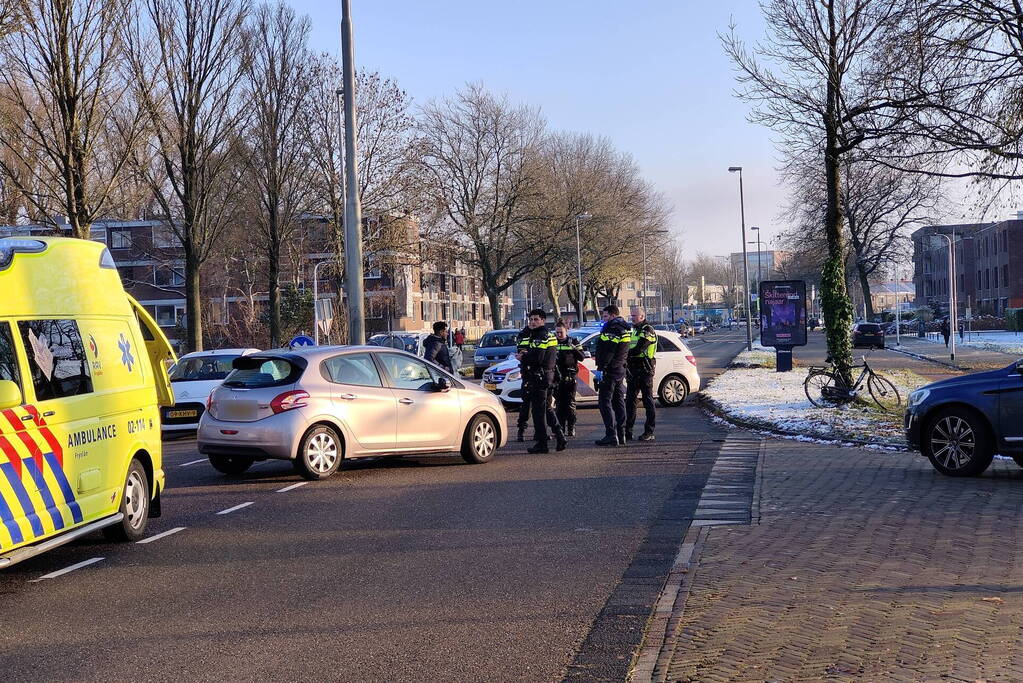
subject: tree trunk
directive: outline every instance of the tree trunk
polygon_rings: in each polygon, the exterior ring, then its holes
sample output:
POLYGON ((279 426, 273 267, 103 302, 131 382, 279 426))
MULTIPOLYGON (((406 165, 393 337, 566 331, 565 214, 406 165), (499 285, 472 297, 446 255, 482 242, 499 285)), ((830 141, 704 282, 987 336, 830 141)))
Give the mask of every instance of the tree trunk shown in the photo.
POLYGON ((274 224, 275 218, 271 217, 270 239, 268 246, 268 281, 270 336, 271 348, 279 348, 282 342, 281 337, 280 281, 280 250, 279 237, 274 224))
POLYGON ((553 276, 548 276, 546 279, 546 284, 555 319, 561 318, 560 317, 559 294, 557 290, 556 284, 553 276))
POLYGON ((501 329, 502 323, 501 315, 500 298, 499 292, 489 283, 485 283, 485 287, 491 311, 491 317, 493 329, 501 329))
POLYGON ((835 11, 833 3, 828 3, 829 41, 829 68, 830 76, 827 83, 826 108, 823 120, 825 131, 824 161, 826 180, 826 199, 825 230, 828 252, 823 268, 821 281, 823 310, 826 327, 827 348, 837 370, 850 385, 852 359, 850 333, 852 318, 852 307, 846 287, 845 272, 845 241, 843 231, 843 213, 841 203, 840 158, 838 135, 838 105, 837 78, 839 71, 837 49, 838 36, 835 27, 835 11))
POLYGON ((186 344, 188 351, 203 351, 202 309, 201 304, 199 260, 194 248, 190 249, 186 248, 184 252, 185 260, 186 318, 186 344))

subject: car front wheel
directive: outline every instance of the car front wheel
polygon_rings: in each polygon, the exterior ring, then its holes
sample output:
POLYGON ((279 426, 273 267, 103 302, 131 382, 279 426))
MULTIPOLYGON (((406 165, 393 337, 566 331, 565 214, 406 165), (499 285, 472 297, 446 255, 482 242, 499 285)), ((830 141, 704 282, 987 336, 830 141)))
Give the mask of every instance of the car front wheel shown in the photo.
POLYGON ((984 472, 992 461, 994 453, 993 440, 987 425, 976 413, 962 408, 949 408, 939 412, 929 421, 924 436, 923 451, 937 471, 948 476, 976 476, 984 472))

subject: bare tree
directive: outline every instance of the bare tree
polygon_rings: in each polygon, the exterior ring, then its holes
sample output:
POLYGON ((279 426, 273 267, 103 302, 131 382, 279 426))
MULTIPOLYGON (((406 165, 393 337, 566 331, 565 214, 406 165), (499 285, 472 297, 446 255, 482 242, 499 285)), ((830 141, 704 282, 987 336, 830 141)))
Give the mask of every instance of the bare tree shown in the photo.
POLYGON ((202 267, 209 259, 235 208, 227 199, 238 183, 237 154, 233 148, 245 107, 241 99, 240 81, 244 64, 242 33, 248 6, 247 0, 144 0, 126 32, 135 95, 147 115, 148 137, 135 156, 134 168, 144 178, 183 253, 185 269, 186 317, 186 345, 193 350, 203 349, 202 306, 202 267))
POLYGON ((308 144, 309 98, 312 88, 311 56, 307 44, 310 27, 307 17, 298 17, 293 9, 278 2, 259 5, 246 32, 252 55, 245 72, 245 88, 251 112, 251 120, 245 136, 247 149, 246 170, 258 208, 256 215, 256 246, 266 252, 267 279, 271 345, 281 344, 281 264, 283 249, 309 202, 311 191, 310 153, 308 144))
POLYGON ((853 314, 845 276, 846 237, 844 221, 842 170, 846 156, 873 140, 882 140, 900 125, 916 95, 885 88, 899 66, 885 54, 885 50, 901 41, 901 31, 913 13, 916 3, 899 0, 766 0, 762 5, 769 34, 768 39, 749 51, 733 30, 723 38, 725 49, 736 66, 741 98, 756 105, 750 120, 770 127, 782 135, 781 145, 788 150, 800 150, 810 141, 820 152, 825 201, 822 219, 828 254, 822 269, 822 298, 829 351, 839 370, 848 380, 852 361, 849 332, 853 314))
POLYGON ((118 69, 123 52, 120 33, 127 18, 128 0, 30 0, 0 6, 0 30, 9 31, 0 42, 0 58, 5 66, 0 72, 0 172, 6 185, 16 188, 32 204, 40 219, 56 224, 54 214, 64 214, 74 236, 89 239, 91 222, 114 208, 109 204, 124 176, 125 165, 139 131, 140 113, 119 96, 123 86, 118 69), (19 30, 10 30, 15 22, 19 30))
POLYGON ((422 111, 418 127, 417 155, 426 181, 432 223, 445 231, 449 242, 462 248, 463 261, 479 270, 495 328, 502 325, 500 295, 534 269, 538 254, 543 257, 554 246, 543 237, 545 232, 528 210, 531 197, 539 191, 533 160, 541 143, 544 124, 538 113, 528 107, 511 105, 506 98, 495 97, 478 84, 470 84, 450 99, 427 104, 422 111))

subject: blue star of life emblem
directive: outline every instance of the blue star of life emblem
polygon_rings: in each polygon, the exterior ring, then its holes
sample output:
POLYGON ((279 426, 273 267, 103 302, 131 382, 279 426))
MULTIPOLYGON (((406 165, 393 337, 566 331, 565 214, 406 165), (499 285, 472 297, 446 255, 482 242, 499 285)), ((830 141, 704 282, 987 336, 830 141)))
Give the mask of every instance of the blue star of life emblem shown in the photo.
POLYGON ((131 352, 131 345, 122 332, 118 342, 118 346, 122 353, 121 362, 131 373, 135 360, 131 352))

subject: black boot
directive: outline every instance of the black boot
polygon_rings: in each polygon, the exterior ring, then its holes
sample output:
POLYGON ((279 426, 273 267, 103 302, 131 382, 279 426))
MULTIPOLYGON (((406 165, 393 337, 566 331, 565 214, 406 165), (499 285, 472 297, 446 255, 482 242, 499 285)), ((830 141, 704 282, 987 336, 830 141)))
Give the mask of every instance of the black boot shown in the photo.
POLYGON ((517 435, 517 441, 520 442, 524 442, 525 440, 525 429, 519 429, 517 435))
POLYGON ((639 437, 639 441, 652 441, 656 439, 653 432, 649 430, 645 430, 639 437))
POLYGON ((627 442, 632 441, 634 440, 634 436, 632 431, 625 431, 624 434, 624 441, 627 442))
POLYGON ((603 439, 595 441, 595 445, 599 446, 608 447, 615 447, 619 446, 619 440, 615 434, 611 433, 611 434, 606 435, 603 439))
POLYGON ((538 441, 535 445, 527 449, 527 452, 531 454, 546 454, 550 452, 549 447, 547 442, 540 442, 538 441))
POLYGON ((556 436, 556 451, 560 452, 565 450, 567 447, 567 440, 565 437, 564 433, 557 433, 556 436))
POLYGON ((575 426, 573 425, 569 425, 567 429, 566 436, 570 438, 575 437, 576 435, 575 426))

